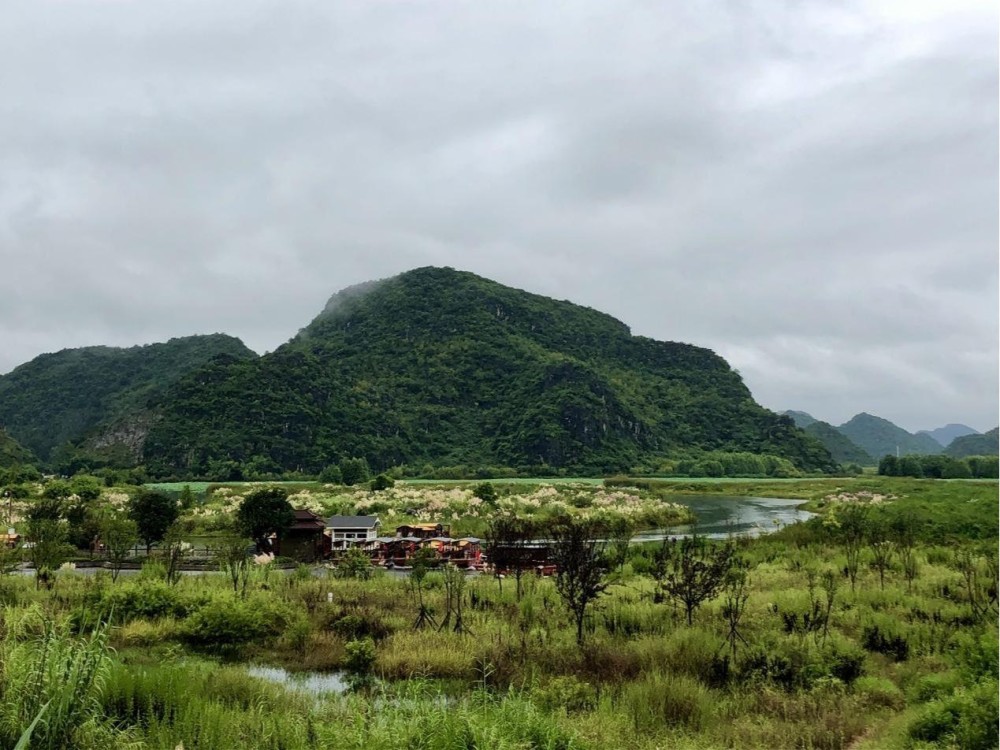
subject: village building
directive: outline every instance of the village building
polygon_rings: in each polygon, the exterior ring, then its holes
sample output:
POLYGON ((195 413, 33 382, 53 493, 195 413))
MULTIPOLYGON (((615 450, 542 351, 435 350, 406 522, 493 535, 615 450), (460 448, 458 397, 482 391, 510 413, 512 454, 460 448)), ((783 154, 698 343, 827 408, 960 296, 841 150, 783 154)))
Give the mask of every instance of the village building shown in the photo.
POLYGON ((409 525, 402 525, 396 528, 396 538, 414 537, 421 540, 437 538, 448 537, 450 532, 450 526, 439 523, 420 523, 409 525))
POLYGON ((294 509, 295 519, 293 525, 282 534, 275 544, 274 553, 278 555, 291 558, 301 562, 314 562, 324 557, 329 551, 330 538, 324 534, 326 523, 323 518, 308 510, 302 509, 294 509))
POLYGON ((330 540, 330 548, 334 551, 343 551, 358 544, 369 548, 378 538, 378 534, 381 524, 377 516, 346 516, 336 515, 328 518, 326 522, 326 532, 330 540))

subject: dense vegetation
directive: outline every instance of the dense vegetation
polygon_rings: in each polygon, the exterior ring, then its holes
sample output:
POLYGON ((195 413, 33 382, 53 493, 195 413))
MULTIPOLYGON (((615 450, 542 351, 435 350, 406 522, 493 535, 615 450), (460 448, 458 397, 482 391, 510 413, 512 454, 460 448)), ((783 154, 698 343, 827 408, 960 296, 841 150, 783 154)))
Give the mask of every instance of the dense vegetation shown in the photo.
POLYGON ((31 452, 15 440, 4 430, 0 427, 0 468, 9 467, 24 464, 32 464, 37 460, 31 452))
POLYGON ((822 421, 815 421, 804 428, 805 433, 815 438, 823 444, 831 454, 834 460, 844 465, 857 464, 864 466, 872 465, 874 461, 873 457, 830 424, 822 421))
MULTIPOLYGON (((128 348, 88 347, 42 355, 0 377, 0 423, 14 438, 44 461, 56 464, 69 461, 80 442, 99 426, 112 436, 126 459, 132 458, 143 437, 149 420, 148 407, 162 392, 165 387, 183 375, 223 355, 243 360, 256 356, 237 339, 220 334, 172 339, 166 343, 128 348)), ((99 451, 106 446, 98 438, 89 448, 99 451)))
POLYGON ((945 450, 945 454, 954 458, 962 458, 980 455, 998 455, 1000 451, 1000 428, 994 428, 982 434, 963 436, 955 439, 945 450))
POLYGON ((945 455, 915 456, 905 456, 885 455, 879 463, 878 474, 886 476, 901 476, 917 478, 954 479, 983 478, 993 479, 997 477, 1000 460, 997 456, 969 456, 962 458, 955 458, 945 455))
MULTIPOLYGON (((0 575, 0 746, 11 747, 33 726, 29 748, 300 749, 325 747, 447 750, 472 747, 529 750, 607 748, 822 748, 828 750, 914 750, 931 747, 988 750, 997 746, 997 484, 872 477, 778 483, 700 485, 704 491, 801 496, 822 516, 767 537, 729 542, 637 545, 576 545, 580 568, 594 551, 601 575, 582 617, 582 647, 566 582, 529 576, 516 587, 486 576, 464 578, 451 570, 425 570, 410 578, 382 576, 348 564, 319 575, 303 567, 283 574, 271 564, 246 566, 246 555, 220 560, 226 575, 170 576, 170 557, 179 546, 169 538, 138 574, 117 579, 62 570, 47 589, 22 576, 0 575), (318 696, 278 686, 246 668, 249 663, 279 665, 294 670, 341 670, 348 692, 318 696)), ((24 483, 24 511, 70 492, 93 496, 94 481, 80 476, 68 482, 24 483)), ((429 487, 424 512, 470 512, 476 487, 429 487), (437 502, 459 490, 463 506, 437 502)), ((663 488, 696 490, 695 483, 647 481, 648 491, 590 486, 591 508, 601 493, 644 496, 643 507, 663 488)), ((382 493, 313 485, 301 488, 340 503, 381 501, 382 493)), ((138 487, 99 489, 95 508, 127 508, 138 487)), ((218 488, 183 512, 181 521, 218 502, 238 507, 229 488, 218 488)), ((535 489, 495 483, 499 499, 522 496, 521 510, 534 508, 535 489)), ((386 501, 393 509, 415 501, 404 487, 386 501)), ((553 489, 570 501, 586 488, 553 489)))
POLYGON ((286 345, 256 361, 220 363, 186 377, 167 392, 145 444, 145 460, 153 475, 206 476, 229 479, 293 470, 313 473, 346 457, 364 457, 376 471, 395 466, 449 466, 560 467, 572 472, 609 472, 715 450, 781 455, 802 470, 828 470, 834 464, 822 446, 796 429, 791 421, 757 406, 739 376, 718 355, 698 347, 631 336, 625 324, 597 311, 515 290, 467 273, 429 267, 336 294, 318 317, 286 345))

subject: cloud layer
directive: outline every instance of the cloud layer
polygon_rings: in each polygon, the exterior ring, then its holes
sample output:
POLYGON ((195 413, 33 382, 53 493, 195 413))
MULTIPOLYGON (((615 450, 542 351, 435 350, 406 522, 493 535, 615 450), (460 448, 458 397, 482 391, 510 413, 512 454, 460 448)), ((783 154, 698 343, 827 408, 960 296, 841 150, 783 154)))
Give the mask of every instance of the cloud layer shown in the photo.
POLYGON ((602 309, 630 324, 636 333, 713 347, 741 371, 759 401, 774 409, 799 408, 836 424, 865 409, 916 430, 958 420, 984 430, 998 421, 998 15, 992 3, 830 2, 539 3, 107 2, 12 3, 0 28, 0 373, 44 351, 90 344, 132 345, 193 333, 228 331, 259 351, 274 349, 310 320, 339 287, 425 265, 452 265, 518 287, 602 309))

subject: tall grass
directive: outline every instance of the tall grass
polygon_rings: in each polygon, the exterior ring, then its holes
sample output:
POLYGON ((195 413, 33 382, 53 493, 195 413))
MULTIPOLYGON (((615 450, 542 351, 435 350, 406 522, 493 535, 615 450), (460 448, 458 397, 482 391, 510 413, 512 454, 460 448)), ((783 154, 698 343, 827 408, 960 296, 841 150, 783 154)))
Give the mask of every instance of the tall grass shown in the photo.
POLYGON ((40 638, 21 641, 8 640, 3 647, 3 693, 0 699, 0 736, 4 737, 6 746, 12 746, 15 738, 29 737, 26 747, 36 750, 61 750, 72 748, 126 747, 133 743, 133 735, 118 731, 104 719, 101 708, 101 698, 110 662, 107 646, 107 625, 101 625, 87 638, 72 638, 66 631, 49 624, 40 638))

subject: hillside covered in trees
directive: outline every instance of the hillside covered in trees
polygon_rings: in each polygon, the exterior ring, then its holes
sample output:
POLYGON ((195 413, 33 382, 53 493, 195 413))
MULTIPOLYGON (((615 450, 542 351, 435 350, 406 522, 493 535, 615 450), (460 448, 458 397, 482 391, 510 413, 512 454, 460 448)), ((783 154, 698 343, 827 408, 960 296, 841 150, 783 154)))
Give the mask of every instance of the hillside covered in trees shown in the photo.
POLYGON ((23 464, 32 464, 37 460, 32 453, 21 445, 2 429, 0 429, 0 468, 23 464))
POLYGON ((941 445, 932 437, 925 433, 913 434, 885 419, 866 413, 859 413, 847 422, 837 427, 837 430, 870 455, 877 458, 889 454, 895 454, 898 448, 900 455, 921 455, 936 454, 942 451, 941 445))
POLYGON ((996 456, 1000 450, 1000 439, 998 439, 1000 428, 994 428, 985 433, 969 435, 958 437, 945 449, 944 454, 954 458, 962 458, 972 456, 996 456))
POLYGON ((826 422, 816 419, 806 412, 789 410, 783 413, 792 419, 798 427, 824 445, 835 461, 843 465, 854 464, 862 466, 874 465, 877 461, 863 449, 853 442, 835 427, 826 422))
POLYGON ((705 348, 632 336, 625 324, 592 309, 531 294, 453 269, 421 268, 389 279, 349 288, 333 296, 323 311, 286 345, 259 359, 213 363, 170 386, 160 401, 143 450, 149 471, 162 476, 221 476, 298 470, 311 473, 346 456, 364 457, 375 469, 399 465, 545 467, 611 472, 669 457, 686 457, 706 451, 744 451, 785 457, 802 470, 825 470, 835 467, 827 451, 787 419, 758 406, 737 373, 720 357, 705 348))
POLYGON ((139 421, 150 403, 162 395, 165 388, 183 375, 223 355, 239 360, 255 358, 255 354, 235 338, 221 334, 178 338, 162 343, 125 348, 99 346, 71 349, 39 356, 0 377, 0 425, 16 440, 45 462, 52 460, 57 449, 80 443, 99 427, 108 427, 123 420, 133 423, 139 421))

